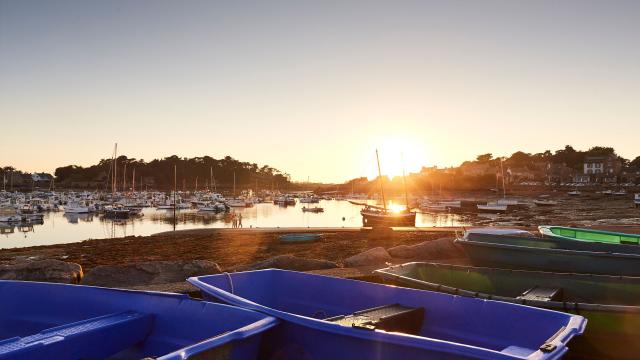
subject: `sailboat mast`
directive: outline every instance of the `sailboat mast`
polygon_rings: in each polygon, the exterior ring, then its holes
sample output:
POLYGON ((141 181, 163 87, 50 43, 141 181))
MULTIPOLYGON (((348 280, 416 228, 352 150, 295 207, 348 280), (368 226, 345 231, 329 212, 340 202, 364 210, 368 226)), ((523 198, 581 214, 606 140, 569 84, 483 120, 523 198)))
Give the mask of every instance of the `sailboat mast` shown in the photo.
POLYGON ((133 169, 132 180, 132 192, 135 193, 135 168, 133 169))
POLYGON ((126 192, 126 174, 127 164, 125 161, 123 175, 123 180, 122 189, 123 193, 126 192))
POLYGON ((236 174, 234 170, 233 177, 233 195, 235 198, 236 194, 236 174))
POLYGON ((405 199, 407 210, 409 210, 409 203, 407 189, 406 182, 406 178, 404 164, 404 158, 402 153, 401 155, 402 169, 403 179, 404 191, 405 195, 405 199))
POLYGON ((376 148, 376 155, 378 171, 379 175, 378 179, 379 179, 380 188, 383 204, 384 209, 387 210, 386 203, 383 186, 382 179, 380 163, 379 158, 378 151, 376 148))
POLYGON ((506 191, 504 175, 503 164, 503 160, 501 157, 500 162, 501 172, 502 178, 503 196, 503 198, 506 198, 506 191))
POLYGON ((176 226, 176 212, 177 202, 176 198, 177 194, 177 165, 174 164, 174 182, 173 201, 173 227, 175 232, 176 226))
POLYGON ((116 186, 117 182, 117 143, 115 143, 113 161, 113 168, 112 187, 112 195, 114 195, 117 190, 116 186))

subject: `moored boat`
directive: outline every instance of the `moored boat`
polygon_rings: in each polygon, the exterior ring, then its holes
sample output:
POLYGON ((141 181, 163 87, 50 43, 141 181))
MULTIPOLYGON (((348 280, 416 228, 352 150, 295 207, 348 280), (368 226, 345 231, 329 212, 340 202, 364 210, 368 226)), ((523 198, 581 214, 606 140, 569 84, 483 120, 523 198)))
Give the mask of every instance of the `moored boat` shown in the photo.
POLYGON ((277 354, 279 358, 332 359, 479 359, 559 359, 567 350, 567 341, 584 331, 585 320, 579 316, 501 302, 460 297, 444 294, 289 271, 271 269, 191 278, 189 282, 201 289, 205 297, 261 312, 281 319, 284 323, 272 331, 264 349, 266 358, 277 354))
POLYGON ((558 204, 558 202, 553 200, 543 199, 537 199, 532 202, 537 206, 542 206, 540 207, 549 206, 554 206, 558 204))
POLYGON ((627 277, 600 275, 500 269, 431 263, 409 263, 374 271, 391 284, 476 298, 489 299, 521 304, 578 314, 588 319, 588 325, 584 335, 572 341, 570 354, 595 358, 636 359, 640 350, 640 342, 636 341, 637 331, 640 326, 640 277, 627 277))
POLYGON ((278 323, 274 318, 237 308, 194 300, 185 295, 110 289, 73 285, 11 281, 0 281, 0 295, 3 310, 0 314, 0 358, 5 359, 137 359, 145 358, 164 359, 183 359, 200 357, 243 359, 256 357, 262 334, 278 323))
POLYGON ((396 226, 398 227, 407 226, 411 227, 415 226, 416 213, 405 209, 400 211, 396 211, 372 205, 368 205, 360 212, 363 218, 363 226, 368 227, 392 227, 396 226))
POLYGON ((537 237, 527 232, 523 232, 515 234, 505 231, 499 234, 481 229, 473 229, 465 232, 463 236, 456 238, 455 242, 461 246, 473 264, 479 266, 519 269, 528 269, 549 271, 620 275, 625 276, 640 276, 640 247, 635 245, 616 245, 593 242, 571 241, 561 239, 537 237))
POLYGON ((324 208, 320 207, 303 207, 302 210, 304 212, 319 213, 324 212, 324 208))
POLYGON ((482 213, 506 213, 508 209, 508 205, 504 204, 492 203, 490 203, 485 205, 479 204, 477 206, 477 212, 482 213))

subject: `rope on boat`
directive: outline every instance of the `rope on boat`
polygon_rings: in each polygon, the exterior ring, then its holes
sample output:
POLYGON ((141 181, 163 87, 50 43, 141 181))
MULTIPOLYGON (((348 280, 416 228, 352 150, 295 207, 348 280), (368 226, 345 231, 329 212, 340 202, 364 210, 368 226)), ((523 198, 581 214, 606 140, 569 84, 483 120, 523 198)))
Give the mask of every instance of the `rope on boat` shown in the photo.
POLYGON ((234 289, 233 281, 231 276, 228 272, 224 272, 225 275, 227 276, 230 287, 230 290, 231 294, 235 294, 234 289))

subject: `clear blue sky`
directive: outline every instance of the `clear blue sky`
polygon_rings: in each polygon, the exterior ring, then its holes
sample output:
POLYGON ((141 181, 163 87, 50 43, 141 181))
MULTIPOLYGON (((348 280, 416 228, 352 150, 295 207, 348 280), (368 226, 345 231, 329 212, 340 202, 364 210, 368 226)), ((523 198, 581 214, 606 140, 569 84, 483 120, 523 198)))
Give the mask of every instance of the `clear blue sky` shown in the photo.
POLYGON ((596 144, 614 146, 623 157, 640 156, 640 1, 370 1, 64 1, 0 0, 0 120, 3 131, 0 146, 0 165, 12 165, 20 169, 52 171, 55 167, 70 164, 88 165, 110 155, 115 141, 126 155, 147 160, 165 156, 227 155, 287 170, 297 180, 338 181, 373 173, 376 146, 383 152, 383 172, 397 172, 401 151, 410 171, 424 165, 452 166, 486 151, 503 156, 519 149, 530 152, 560 148, 569 143, 582 150, 596 144))

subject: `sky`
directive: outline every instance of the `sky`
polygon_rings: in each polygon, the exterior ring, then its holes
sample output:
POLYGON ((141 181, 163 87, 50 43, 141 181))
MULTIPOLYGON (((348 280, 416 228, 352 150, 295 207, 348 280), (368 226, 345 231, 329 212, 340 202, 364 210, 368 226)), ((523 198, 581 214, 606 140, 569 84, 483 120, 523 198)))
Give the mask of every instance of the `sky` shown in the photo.
POLYGON ((501 1, 375 1, 304 1, 191 1, 0 0, 0 166, 10 165, 26 171, 53 171, 56 167, 72 164, 87 166, 110 156, 117 141, 120 154, 147 160, 169 156, 231 156, 239 160, 267 164, 291 174, 294 181, 340 182, 359 176, 375 176, 375 150, 380 149, 382 172, 393 175, 427 166, 455 166, 482 153, 508 155, 518 150, 534 153, 562 148, 566 143, 583 150, 595 145, 612 146, 625 158, 640 156, 640 1, 505 0, 501 1))

